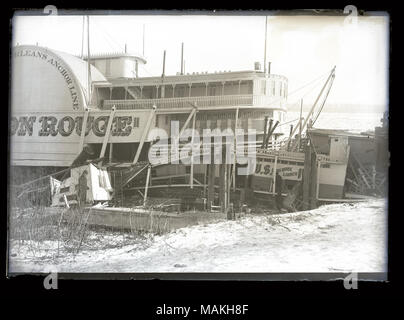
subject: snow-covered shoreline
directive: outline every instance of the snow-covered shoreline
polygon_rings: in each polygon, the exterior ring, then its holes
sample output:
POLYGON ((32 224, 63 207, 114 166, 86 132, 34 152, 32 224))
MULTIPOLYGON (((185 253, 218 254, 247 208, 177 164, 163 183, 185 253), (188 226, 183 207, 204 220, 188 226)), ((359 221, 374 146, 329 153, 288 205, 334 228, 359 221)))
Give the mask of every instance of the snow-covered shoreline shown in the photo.
POLYGON ((113 234, 100 236, 93 232, 90 237, 94 238, 92 247, 88 249, 85 245, 77 255, 61 251, 59 257, 55 258, 46 252, 55 252, 56 241, 41 244, 41 250, 35 253, 26 245, 10 240, 9 271, 15 273, 38 272, 87 272, 91 273, 126 272, 152 273, 159 272, 331 272, 387 272, 387 205, 384 199, 352 204, 340 204, 326 205, 310 211, 264 216, 247 216, 238 220, 198 225, 180 229, 164 235, 139 238, 123 234, 113 234), (99 244, 99 249, 94 246, 95 242, 99 244))

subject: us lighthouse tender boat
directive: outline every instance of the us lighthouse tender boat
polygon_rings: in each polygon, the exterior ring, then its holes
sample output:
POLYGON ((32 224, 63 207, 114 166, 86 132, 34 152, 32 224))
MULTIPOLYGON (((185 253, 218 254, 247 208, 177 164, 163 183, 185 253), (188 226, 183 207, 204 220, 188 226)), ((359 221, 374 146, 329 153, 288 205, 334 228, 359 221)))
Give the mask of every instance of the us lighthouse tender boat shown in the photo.
POLYGON ((264 140, 261 147, 257 149, 257 163, 254 174, 249 184, 255 193, 273 194, 277 193, 275 181, 276 172, 280 174, 286 185, 286 191, 281 190, 286 197, 284 204, 291 209, 316 207, 317 201, 341 201, 344 196, 344 188, 350 151, 349 134, 341 132, 328 133, 323 130, 314 129, 313 125, 319 116, 322 110, 332 86, 335 75, 335 68, 334 66, 312 107, 305 118, 301 117, 287 139, 277 145, 277 148, 269 147, 267 141, 272 129, 268 129, 268 134, 264 131, 264 140), (313 119, 317 104, 320 104, 317 113, 313 119), (295 137, 294 134, 299 127, 299 133, 295 137), (305 136, 301 134, 307 129, 305 136), (302 185, 306 179, 306 186, 302 185))

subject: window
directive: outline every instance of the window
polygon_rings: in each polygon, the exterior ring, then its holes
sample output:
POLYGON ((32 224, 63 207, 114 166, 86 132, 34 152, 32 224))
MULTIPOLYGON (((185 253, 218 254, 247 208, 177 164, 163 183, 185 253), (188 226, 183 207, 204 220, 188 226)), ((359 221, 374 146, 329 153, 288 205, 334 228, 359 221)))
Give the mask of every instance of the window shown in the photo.
POLYGON ((213 83, 212 85, 210 85, 208 89, 209 91, 209 96, 215 96, 216 94, 216 88, 213 83))
POLYGON ((109 59, 107 60, 106 61, 106 76, 110 76, 111 74, 110 68, 111 66, 111 60, 109 59))
POLYGON ((185 87, 183 86, 177 86, 176 93, 176 97, 184 97, 185 95, 185 87))
POLYGON ((266 80, 262 80, 264 81, 261 81, 261 94, 264 95, 266 94, 266 80))
POLYGON ((133 127, 139 127, 139 118, 138 117, 134 117, 133 120, 133 127))

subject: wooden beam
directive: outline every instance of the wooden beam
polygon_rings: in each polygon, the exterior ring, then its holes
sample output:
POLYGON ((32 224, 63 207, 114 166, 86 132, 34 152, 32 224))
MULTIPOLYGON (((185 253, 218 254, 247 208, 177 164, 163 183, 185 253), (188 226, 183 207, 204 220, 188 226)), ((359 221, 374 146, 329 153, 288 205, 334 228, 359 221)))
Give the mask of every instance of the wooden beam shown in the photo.
POLYGON ((230 214, 231 219, 234 219, 233 213, 230 209, 230 201, 231 181, 232 169, 232 165, 230 164, 226 166, 228 170, 228 174, 227 176, 228 178, 226 188, 226 212, 229 216, 230 214))
POLYGON ((82 124, 80 139, 79 143, 78 154, 79 154, 82 152, 84 143, 86 129, 87 121, 89 113, 89 108, 85 108, 82 124))
POLYGON ((203 186, 204 184, 203 193, 203 197, 205 198, 207 197, 206 190, 207 175, 208 173, 208 164, 207 164, 205 165, 204 166, 204 181, 203 186))
MULTIPOLYGON (((302 123, 301 125, 302 119, 303 118, 300 118, 298 123, 297 124, 290 132, 290 134, 286 142, 286 144, 290 150, 291 151, 293 151, 296 144, 296 143, 293 144, 291 148, 290 147, 290 143, 293 138, 294 135, 297 129, 299 128, 299 137, 300 137, 302 129, 302 123)), ((298 143, 300 144, 300 139, 298 143)), ((291 125, 292 127, 294 126, 292 125, 291 125)))
POLYGON ((276 174, 277 166, 278 156, 275 156, 274 164, 273 177, 273 186, 272 191, 274 195, 276 191, 276 174))
POLYGON ((129 87, 124 87, 126 91, 127 92, 131 95, 133 99, 138 99, 138 98, 132 91, 129 87))
POLYGON ((65 193, 64 195, 63 193, 63 197, 65 205, 67 208, 70 208, 70 206, 65 193))
POLYGON ((138 175, 148 166, 146 164, 143 168, 133 174, 131 177, 127 178, 126 179, 126 180, 121 183, 121 187, 123 188, 125 186, 130 182, 138 175))
POLYGON ((146 180, 145 187, 144 197, 143 206, 145 206, 147 201, 147 196, 148 192, 149 184, 151 169, 151 165, 149 165, 148 168, 146 180))
POLYGON ((236 165, 237 157, 236 159, 237 149, 237 139, 236 132, 238 125, 239 108, 237 108, 236 111, 235 121, 234 134, 234 155, 233 174, 233 180, 232 178, 233 186, 233 191, 237 190, 236 189, 236 165))
POLYGON ((311 168, 311 146, 306 144, 305 149, 305 160, 304 164, 303 181, 303 207, 304 211, 309 209, 310 189, 311 168))
POLYGON ((140 156, 141 151, 145 140, 149 132, 152 120, 155 114, 157 108, 154 104, 150 112, 149 117, 146 124, 145 128, 143 131, 141 139, 139 143, 139 145, 133 161, 133 164, 136 164, 140 156))
POLYGON ((277 121, 273 127, 272 126, 272 122, 270 122, 270 125, 272 128, 268 133, 267 137, 266 138, 266 147, 267 147, 269 139, 270 138, 277 127, 279 123, 279 121, 277 121))
POLYGON ((242 189, 241 187, 240 194, 240 200, 241 204, 244 204, 246 202, 246 198, 248 186, 248 177, 250 176, 246 175, 245 174, 244 181, 244 185, 242 189))
POLYGON ((264 148, 265 146, 266 137, 268 124, 268 116, 265 116, 264 121, 264 126, 263 139, 261 147, 264 148))
POLYGON ((302 127, 302 111, 303 103, 303 99, 301 99, 300 109, 299 124, 298 123, 299 127, 298 146, 298 150, 302 149, 301 148, 301 143, 302 127))
POLYGON ((215 171, 216 165, 212 162, 213 163, 209 164, 208 183, 208 205, 210 209, 211 205, 212 204, 214 203, 214 199, 215 189, 214 191, 215 183, 215 171))
POLYGON ((193 189, 194 171, 194 136, 195 126, 196 116, 196 112, 194 112, 192 129, 191 146, 191 159, 190 178, 190 188, 193 189))
POLYGON ((112 162, 113 148, 113 143, 109 143, 109 162, 112 162))
MULTIPOLYGON (((225 164, 222 165, 223 171, 223 194, 223 203, 222 212, 226 214, 227 214, 228 210, 228 193, 229 181, 228 183, 229 178, 229 174, 228 169, 229 165, 225 164)), ((228 217, 227 217, 228 219, 230 218, 228 217)))
POLYGON ((317 167, 316 178, 316 200, 320 199, 319 198, 319 193, 320 179, 321 163, 321 161, 318 161, 317 167))
MULTIPOLYGON (((287 151, 290 151, 290 144, 291 140, 293 137, 293 124, 291 124, 290 127, 290 133, 287 146, 287 151)), ((296 127, 295 128, 296 130, 296 127)))
POLYGON ((268 134, 266 134, 265 142, 264 147, 265 148, 269 147, 268 146, 269 136, 269 132, 271 132, 273 123, 273 119, 270 119, 269 123, 268 134))
POLYGON ((111 109, 111 111, 105 133, 102 146, 100 153, 100 158, 103 158, 105 154, 106 149, 111 132, 112 125, 114 117, 114 116, 116 109, 114 105, 111 109))
POLYGON ((317 196, 316 198, 317 190, 317 161, 315 152, 313 150, 311 157, 311 175, 310 194, 310 209, 314 209, 317 208, 317 196))
POLYGON ((225 164, 221 163, 223 164, 219 164, 219 204, 221 207, 222 208, 222 212, 224 212, 225 206, 225 164))
POLYGON ((194 106, 193 104, 193 108, 186 121, 181 129, 179 133, 179 137, 180 139, 184 131, 187 127, 191 119, 197 110, 196 105, 194 106))

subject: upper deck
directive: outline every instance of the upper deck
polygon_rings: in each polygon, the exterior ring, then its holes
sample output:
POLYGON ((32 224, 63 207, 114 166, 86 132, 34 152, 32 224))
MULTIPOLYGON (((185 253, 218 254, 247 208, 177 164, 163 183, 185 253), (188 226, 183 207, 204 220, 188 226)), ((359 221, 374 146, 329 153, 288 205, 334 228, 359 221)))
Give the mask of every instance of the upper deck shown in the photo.
POLYGON ((100 109, 111 109, 113 105, 118 109, 148 109, 155 105, 158 109, 166 111, 170 109, 174 111, 184 109, 189 110, 195 103, 200 110, 214 110, 239 107, 248 108, 281 109, 285 110, 288 91, 287 77, 271 74, 267 75, 259 71, 239 71, 237 72, 200 73, 160 77, 129 78, 114 79, 107 82, 94 82, 93 103, 100 109))

